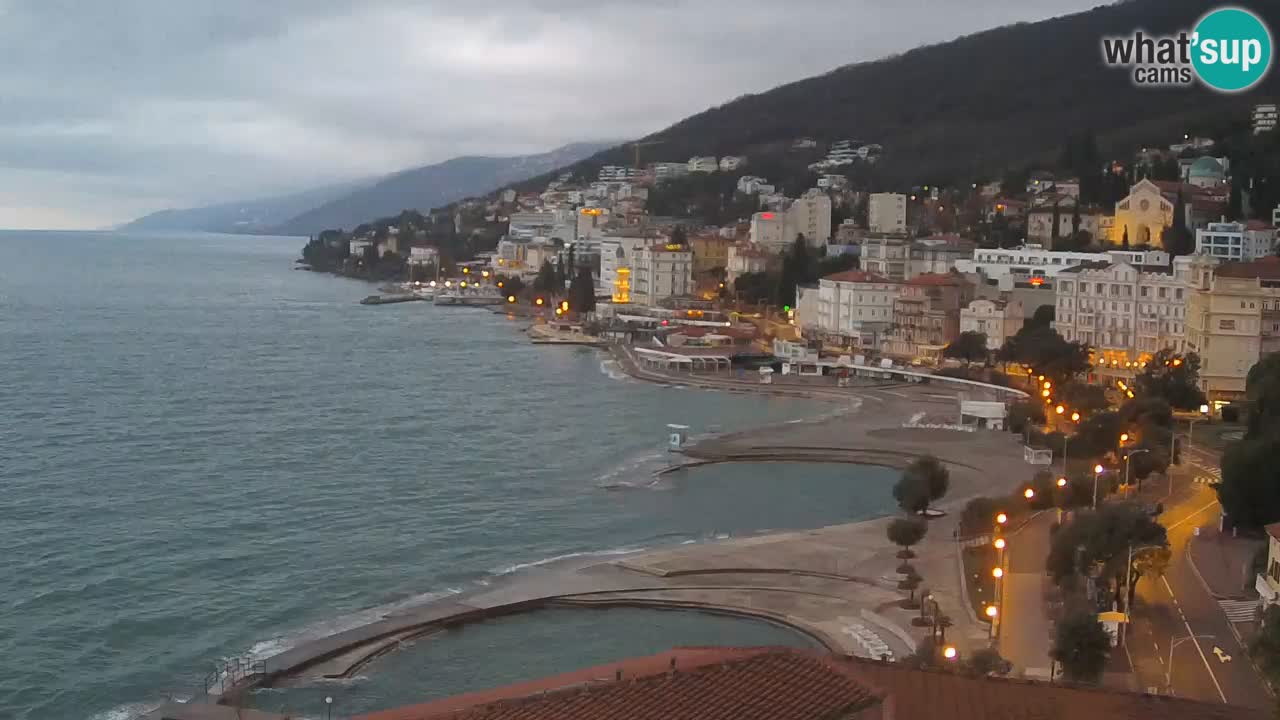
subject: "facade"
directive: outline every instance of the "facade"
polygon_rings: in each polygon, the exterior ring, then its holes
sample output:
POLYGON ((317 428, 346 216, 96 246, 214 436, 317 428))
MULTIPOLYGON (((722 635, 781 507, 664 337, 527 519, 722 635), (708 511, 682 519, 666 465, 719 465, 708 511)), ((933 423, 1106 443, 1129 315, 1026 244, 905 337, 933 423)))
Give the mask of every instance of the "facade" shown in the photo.
POLYGON ((835 274, 820 279, 816 289, 806 289, 806 299, 817 295, 811 309, 801 313, 801 330, 806 338, 820 338, 830 343, 852 349, 877 348, 884 334, 892 324, 894 304, 902 284, 867 272, 854 270, 835 274))
POLYGON ((746 156, 725 156, 720 158, 719 163, 719 169, 724 172, 731 172, 739 169, 743 167, 747 164, 747 160, 746 156))
POLYGON ((797 234, 803 234, 809 247, 819 247, 826 244, 832 236, 832 205, 830 197, 822 191, 810 191, 790 205, 786 213, 785 237, 788 242, 794 241, 797 234))
POLYGON ((898 193, 873 193, 869 196, 868 205, 868 230, 873 233, 906 233, 906 196, 898 193))
MULTIPOLYGON (((1027 241, 1052 249, 1055 240, 1073 237, 1075 230, 1075 217, 1072 207, 1059 207, 1057 215, 1057 234, 1054 233, 1054 212, 1052 208, 1037 208, 1027 214, 1027 241)), ((1095 212, 1082 211, 1079 216, 1079 230, 1089 233, 1091 239, 1107 239, 1100 234, 1102 226, 1102 214, 1095 212)))
POLYGON ((950 272, 956 265, 958 261, 972 257, 974 250, 973 243, 963 240, 957 235, 937 235, 915 240, 909 246, 909 261, 906 271, 907 280, 923 274, 937 273, 944 274, 950 272))
POLYGON ((1280 259, 1270 258, 1250 263, 1234 263, 1217 266, 1213 258, 1198 255, 1190 268, 1191 288, 1187 304, 1187 349, 1197 353, 1201 360, 1200 378, 1201 388, 1211 400, 1234 400, 1244 396, 1248 371, 1263 355, 1280 350, 1280 259))
POLYGON ((753 245, 774 250, 780 250, 787 242, 785 233, 786 219, 784 214, 771 211, 753 213, 749 233, 749 240, 753 245))
POLYGON ((633 302, 651 306, 668 297, 690 295, 695 290, 692 276, 693 254, 686 246, 666 244, 642 247, 636 252, 634 265, 631 269, 631 290, 633 302))
POLYGON ((1015 281, 1025 281, 1035 277, 1051 279, 1066 269, 1089 263, 1124 262, 1134 265, 1169 265, 1170 256, 1164 251, 1115 250, 1104 253, 1091 253, 1049 250, 1039 245, 1030 244, 1019 248, 1001 249, 976 249, 972 258, 956 261, 956 268, 959 272, 980 274, 985 277, 999 280, 1008 277, 1015 281))
POLYGON ((883 344, 883 350, 887 354, 922 362, 939 362, 943 348, 959 336, 960 310, 972 300, 973 288, 961 275, 951 273, 921 275, 902 285, 894 304, 892 325, 883 344))
POLYGON ((1166 347, 1182 353, 1184 345, 1190 257, 1178 258, 1171 273, 1167 266, 1148 267, 1119 263, 1079 265, 1059 273, 1055 289, 1056 306, 1054 327, 1066 340, 1085 343, 1096 350, 1095 368, 1119 374, 1130 374, 1159 350, 1166 347))
POLYGON ((1161 246, 1164 228, 1171 226, 1174 220, 1174 204, 1162 194, 1160 187, 1145 178, 1132 187, 1129 195, 1116 204, 1115 220, 1111 242, 1119 244, 1126 238, 1131 245, 1145 244, 1161 246))
POLYGON ((620 272, 625 270, 628 279, 633 275, 632 270, 639 250, 649 244, 661 241, 652 235, 640 230, 631 230, 627 231, 618 231, 602 236, 600 244, 600 289, 617 296, 616 288, 620 272))
POLYGON ((1252 113, 1252 127, 1254 135, 1271 131, 1277 127, 1279 114, 1277 104, 1273 103, 1256 104, 1252 113))
POLYGON ((1214 158, 1206 156, 1196 159, 1189 167, 1187 173, 1187 181, 1192 185, 1203 188, 1213 188, 1223 185, 1226 180, 1226 173, 1223 164, 1214 158))
POLYGON ((716 172, 719 168, 718 159, 714 156, 694 156, 687 161, 687 168, 689 173, 711 173, 716 172))
POLYGON ((975 299, 960 311, 959 333, 976 332, 985 334, 987 341, 987 348, 992 351, 998 350, 1004 343, 1006 339, 1015 335, 1025 322, 1024 310, 1021 302, 1014 300, 1001 300, 975 299))
POLYGON ((718 268, 727 268, 729 248, 733 244, 731 240, 716 233, 711 232, 692 235, 688 238, 688 243, 693 255, 693 271, 695 275, 702 275, 718 268))
POLYGON ((1270 605, 1280 602, 1280 523, 1273 523, 1265 526, 1268 545, 1267 561, 1264 571, 1256 576, 1255 587, 1263 603, 1270 605))
POLYGON ((861 267, 869 272, 892 280, 901 282, 907 280, 910 242, 905 234, 870 233, 861 238, 861 267))
POLYGON ((1248 262, 1272 255, 1276 248, 1277 233, 1275 228, 1256 221, 1248 223, 1210 223, 1206 228, 1196 231, 1196 253, 1210 255, 1224 262, 1248 262))
POLYGON ((661 181, 684 176, 689 173, 689 167, 688 163, 659 162, 653 165, 653 171, 656 180, 661 181))
POLYGON ((727 282, 732 282, 743 274, 764 272, 768 267, 770 257, 768 253, 751 244, 735 243, 728 248, 727 256, 726 275, 727 282))

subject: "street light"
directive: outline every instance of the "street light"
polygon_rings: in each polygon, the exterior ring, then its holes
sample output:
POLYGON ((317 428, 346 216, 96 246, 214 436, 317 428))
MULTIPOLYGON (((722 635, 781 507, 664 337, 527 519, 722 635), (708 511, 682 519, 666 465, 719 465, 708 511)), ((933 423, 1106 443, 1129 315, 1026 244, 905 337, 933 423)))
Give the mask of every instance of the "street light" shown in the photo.
POLYGON ((1056 481, 1057 487, 1062 488, 1067 485, 1067 477, 1060 477, 1056 481))
POLYGON ((998 614, 998 608, 994 605, 988 605, 984 612, 989 619, 989 641, 993 638, 996 626, 996 622, 998 614))
POLYGON ((1081 417, 1079 412, 1073 412, 1071 416, 1071 420, 1076 423, 1078 423, 1081 417))
POLYGON ((325 696, 324 700, 326 704, 327 714, 326 712, 327 718, 331 720, 332 714, 331 716, 333 699, 331 696, 325 696))
POLYGON ((1092 506, 1096 510, 1097 502, 1098 480, 1105 469, 1101 464, 1097 464, 1094 469, 1095 477, 1093 485, 1093 495, 1092 506))
POLYGON ((1130 436, 1126 433, 1122 433, 1119 438, 1121 444, 1128 442, 1130 436))
POLYGON ((1003 512, 997 514, 996 519, 997 524, 1002 525, 1006 524, 1008 520, 1007 514, 1003 512))
POLYGON ((1035 497, 1035 492, 1033 488, 1028 487, 1023 494, 1026 499, 1030 500, 1035 497))
MULTIPOLYGON (((1135 449, 1125 454, 1125 483, 1126 487, 1129 483, 1130 474, 1129 465, 1131 456, 1144 453, 1150 453, 1149 449, 1141 448, 1143 449, 1135 449)), ((1139 482, 1139 491, 1140 489, 1140 480, 1139 482)))
POLYGON ((1172 639, 1171 638, 1169 656, 1169 661, 1166 667, 1166 694, 1172 694, 1172 661, 1174 649, 1182 643, 1189 640, 1204 639, 1213 639, 1214 635, 1190 635, 1172 639))
POLYGON ((954 660, 957 656, 957 650, 954 646, 948 645, 943 650, 943 657, 948 660, 954 660))
POLYGON ((1059 415, 1063 415, 1065 411, 1065 407, 1062 405, 1058 405, 1055 409, 1056 414, 1059 415))
POLYGON ((995 548, 999 550, 1003 550, 1007 545, 1007 541, 1003 538, 997 538, 993 543, 995 548))
POLYGON ((992 574, 994 578, 999 579, 1003 577, 1004 572, 1001 567, 996 567, 992 569, 992 574))

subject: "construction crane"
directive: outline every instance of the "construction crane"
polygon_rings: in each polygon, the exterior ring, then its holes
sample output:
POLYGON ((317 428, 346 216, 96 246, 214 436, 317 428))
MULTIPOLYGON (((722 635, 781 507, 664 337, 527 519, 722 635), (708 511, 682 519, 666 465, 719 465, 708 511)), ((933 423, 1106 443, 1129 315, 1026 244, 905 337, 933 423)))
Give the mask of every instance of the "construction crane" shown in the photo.
POLYGON ((640 157, 640 149, 643 147, 653 145, 663 144, 666 141, 660 140, 651 140, 647 141, 639 141, 630 143, 634 149, 634 166, 637 171, 641 170, 640 157))

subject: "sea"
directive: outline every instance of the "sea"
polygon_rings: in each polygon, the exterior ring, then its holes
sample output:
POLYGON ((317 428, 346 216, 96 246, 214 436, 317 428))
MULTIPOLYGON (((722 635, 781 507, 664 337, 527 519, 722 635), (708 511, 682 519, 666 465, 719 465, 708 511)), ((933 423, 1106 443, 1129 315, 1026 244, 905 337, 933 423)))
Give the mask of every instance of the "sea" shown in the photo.
MULTIPOLYGON (((0 231, 0 695, 0 717, 16 720, 129 720, 165 700, 198 697, 212 670, 230 658, 259 659, 409 605, 474 589, 569 558, 610 557, 668 545, 703 542, 771 530, 814 527, 884 514, 891 506, 888 471, 867 467, 793 464, 705 466, 655 480, 653 473, 669 464, 666 424, 686 424, 698 436, 812 420, 850 410, 825 403, 652 385, 629 379, 597 349, 531 346, 516 319, 482 309, 434 307, 426 302, 366 307, 357 301, 375 290, 368 283, 300 270, 294 262, 305 239, 221 235, 0 231)), ((498 620, 420 640, 340 686, 269 691, 255 698, 259 706, 324 718, 322 696, 335 699, 334 717, 501 684, 686 644, 810 644, 794 631, 752 620, 646 610, 554 610, 498 620)))

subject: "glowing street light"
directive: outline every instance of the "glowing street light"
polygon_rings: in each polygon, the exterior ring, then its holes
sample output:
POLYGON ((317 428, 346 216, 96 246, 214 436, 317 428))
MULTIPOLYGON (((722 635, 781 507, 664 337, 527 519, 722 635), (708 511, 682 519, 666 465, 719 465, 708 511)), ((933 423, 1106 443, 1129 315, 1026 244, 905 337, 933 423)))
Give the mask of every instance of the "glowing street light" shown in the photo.
POLYGON ((490 272, 487 270, 485 270, 481 273, 483 278, 487 278, 490 276, 490 272))
POLYGON ((1029 487, 1025 490, 1023 494, 1026 499, 1030 500, 1035 497, 1035 490, 1029 487))
POLYGON ((1049 381, 1045 381, 1043 384, 1043 388, 1047 390, 1052 388, 1052 383, 1049 381))
POLYGON ((1105 469, 1101 464, 1097 464, 1094 469, 1095 477, 1093 485, 1093 492, 1092 507, 1096 510, 1097 502, 1098 480, 1105 469))
POLYGON ((1128 442, 1130 436, 1126 433, 1122 433, 1119 439, 1121 444, 1122 443, 1128 442))
POLYGON ((1050 398, 1051 393, 1049 389, 1046 389, 1041 392, 1042 397, 1046 398, 1050 398))
POLYGON ((1003 538, 997 538, 994 542, 994 547, 998 549, 1003 550, 1007 545, 1007 541, 1003 538))
POLYGON ((998 614, 998 610, 996 606, 990 605, 984 611, 987 617, 994 619, 998 614))
POLYGON ((948 645, 944 648, 943 653, 943 657, 948 660, 953 660, 958 656, 957 649, 953 646, 948 645))
POLYGON ((1067 478, 1061 476, 1057 478, 1056 483, 1057 487, 1061 488, 1067 486, 1067 478))
POLYGON ((996 522, 1001 525, 1006 524, 1008 520, 1008 517, 1006 513, 1000 512, 996 517, 996 522))
POLYGON ((514 304, 516 301, 516 299, 514 295, 509 295, 507 298, 507 302, 510 304, 514 304))
POLYGON ((1004 572, 1002 568, 997 567, 992 569, 992 574, 994 578, 999 579, 1003 577, 1004 572))
POLYGON ((1079 412, 1073 412, 1071 416, 1071 420, 1078 423, 1081 417, 1079 412))
POLYGON ((537 297, 535 301, 535 305, 539 306, 543 306, 544 304, 544 299, 540 297, 537 297))
POLYGON ((1056 414, 1061 415, 1063 415, 1065 411, 1065 407, 1062 405, 1058 405, 1055 409, 1056 414))

